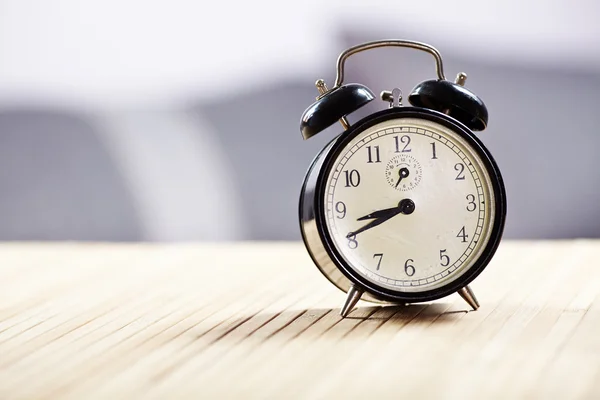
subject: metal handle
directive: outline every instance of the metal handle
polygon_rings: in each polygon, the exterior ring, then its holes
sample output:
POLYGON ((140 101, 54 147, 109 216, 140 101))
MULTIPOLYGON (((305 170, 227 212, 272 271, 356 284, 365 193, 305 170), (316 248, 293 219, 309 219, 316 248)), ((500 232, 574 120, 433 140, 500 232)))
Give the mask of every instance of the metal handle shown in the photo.
POLYGON ((438 50, 431 46, 424 43, 407 40, 382 40, 369 42, 352 47, 340 54, 337 61, 337 74, 334 89, 342 85, 344 76, 344 63, 349 57, 357 53, 375 48, 386 47, 406 47, 424 51, 430 54, 435 58, 437 75, 440 80, 445 80, 445 76, 443 70, 443 65, 442 58, 438 50))

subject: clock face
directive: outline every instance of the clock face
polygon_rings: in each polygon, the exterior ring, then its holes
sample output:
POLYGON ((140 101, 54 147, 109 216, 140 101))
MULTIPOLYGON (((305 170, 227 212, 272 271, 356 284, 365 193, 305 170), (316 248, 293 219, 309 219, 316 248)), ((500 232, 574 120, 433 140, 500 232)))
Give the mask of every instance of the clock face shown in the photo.
POLYGON ((439 288, 459 278, 471 268, 481 256, 489 240, 495 217, 494 194, 491 178, 482 160, 465 139, 449 128, 433 121, 417 118, 397 118, 378 123, 361 132, 338 152, 327 177, 324 193, 325 224, 333 245, 347 266, 365 279, 380 287, 397 292, 422 292, 439 288))

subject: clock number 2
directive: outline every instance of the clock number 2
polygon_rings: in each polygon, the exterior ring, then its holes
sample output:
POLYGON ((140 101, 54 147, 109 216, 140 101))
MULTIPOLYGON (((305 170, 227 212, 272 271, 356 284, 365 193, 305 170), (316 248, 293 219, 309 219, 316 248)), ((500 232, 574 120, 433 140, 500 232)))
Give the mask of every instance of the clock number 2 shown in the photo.
POLYGON ((465 178, 464 171, 465 167, 463 163, 456 163, 454 167, 455 171, 459 172, 455 179, 456 180, 465 180, 465 178))

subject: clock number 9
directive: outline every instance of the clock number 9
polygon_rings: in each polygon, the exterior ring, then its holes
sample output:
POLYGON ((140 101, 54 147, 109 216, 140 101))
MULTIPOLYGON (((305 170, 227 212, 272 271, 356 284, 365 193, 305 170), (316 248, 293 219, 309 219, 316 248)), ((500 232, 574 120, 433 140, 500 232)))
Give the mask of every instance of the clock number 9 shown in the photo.
POLYGON ((341 216, 337 216, 338 219, 342 219, 345 218, 346 214, 346 205, 342 201, 338 201, 335 206, 335 209, 337 213, 341 214, 341 216))
POLYGON ((409 264, 415 261, 412 259, 407 259, 406 263, 405 261, 404 269, 407 276, 412 276, 414 275, 416 271, 414 266, 411 264, 409 264))

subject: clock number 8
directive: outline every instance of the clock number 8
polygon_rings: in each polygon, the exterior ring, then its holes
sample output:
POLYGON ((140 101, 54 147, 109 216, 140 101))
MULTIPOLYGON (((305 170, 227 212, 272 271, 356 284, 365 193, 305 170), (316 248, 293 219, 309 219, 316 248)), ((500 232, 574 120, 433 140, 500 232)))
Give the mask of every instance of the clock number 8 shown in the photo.
POLYGON ((356 234, 353 234, 347 237, 348 241, 348 247, 351 249, 355 249, 358 247, 358 243, 356 239, 356 234))

